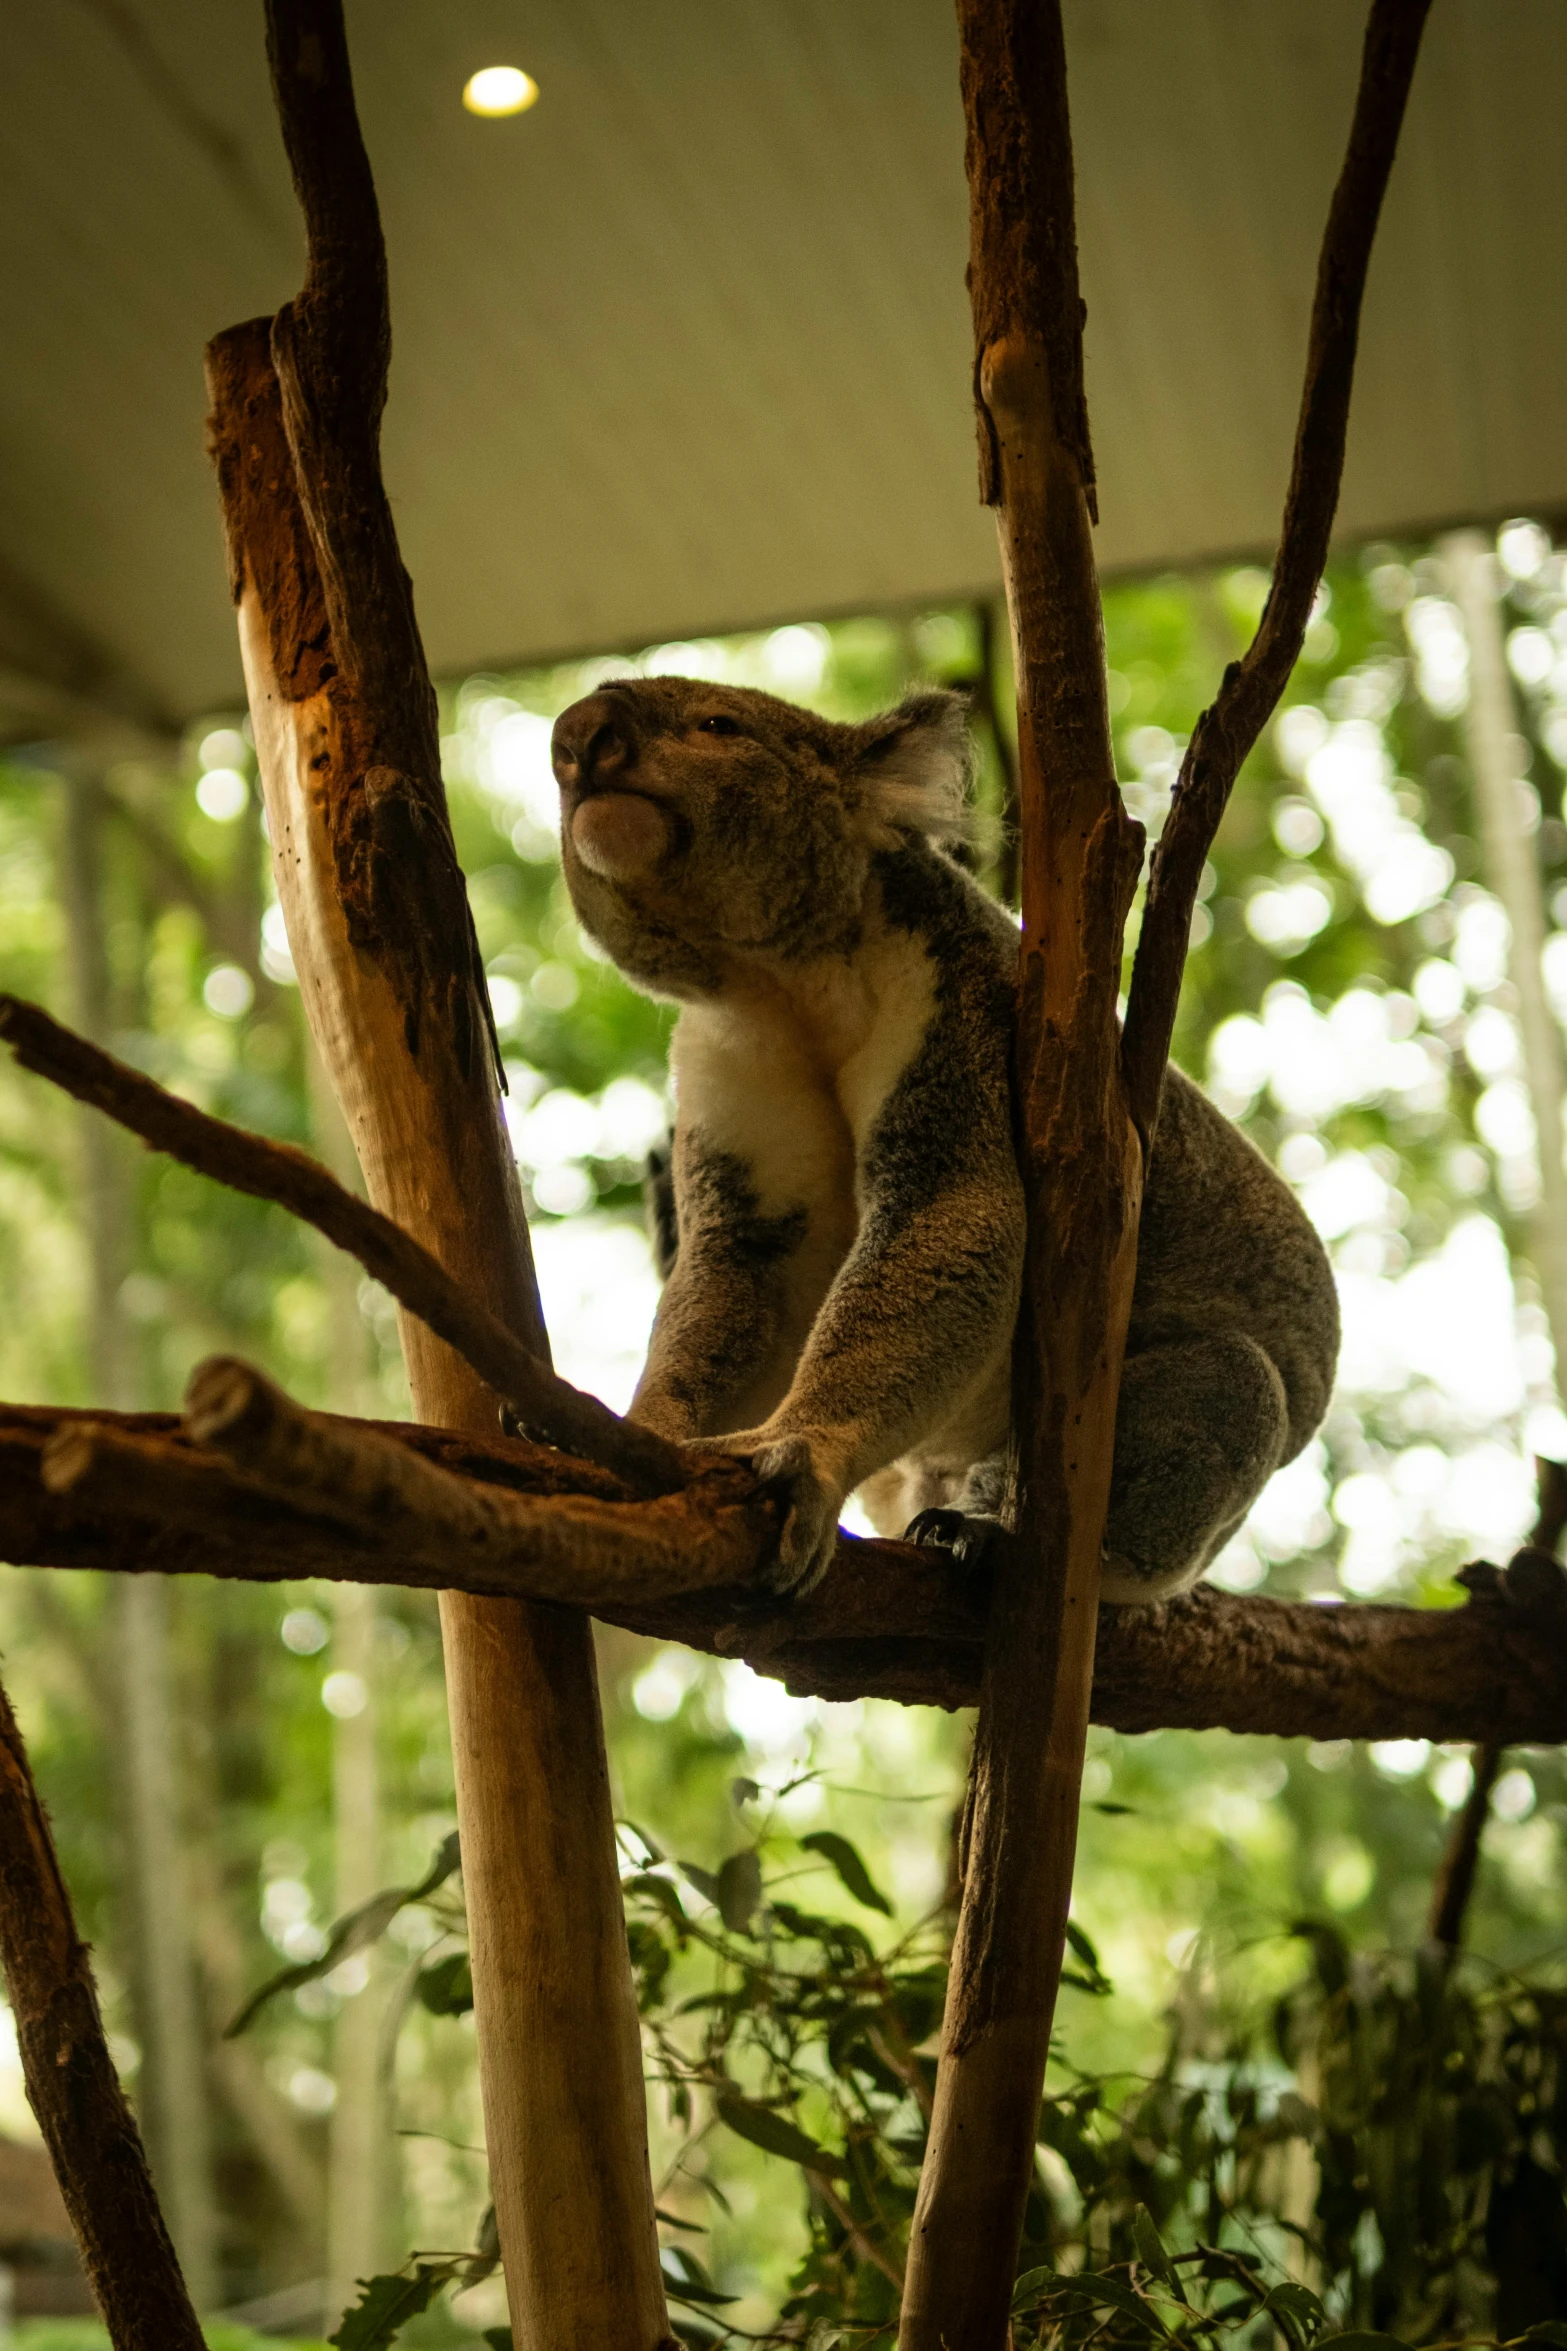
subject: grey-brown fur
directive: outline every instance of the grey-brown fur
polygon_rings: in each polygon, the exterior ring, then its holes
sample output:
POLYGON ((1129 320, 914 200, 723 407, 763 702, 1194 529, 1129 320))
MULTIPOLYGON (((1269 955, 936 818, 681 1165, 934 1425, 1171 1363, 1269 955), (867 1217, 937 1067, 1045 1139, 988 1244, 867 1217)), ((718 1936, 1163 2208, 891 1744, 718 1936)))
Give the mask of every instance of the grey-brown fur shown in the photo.
MULTIPOLYGON (((668 677, 614 685, 572 707, 555 729, 566 875, 580 918, 639 987, 683 1004, 675 1038, 674 1254, 634 1413, 675 1440, 746 1452, 789 1500, 777 1581, 805 1585, 825 1566, 843 1499, 858 1487, 878 1523, 895 1530, 922 1507, 994 1501, 1008 1446, 1008 1360, 1020 1289, 1024 1213, 1012 1139, 1010 1062, 1018 931, 937 843, 960 827, 967 754, 958 699, 927 693, 860 727, 839 725, 759 693, 668 677)), ((1325 1410, 1339 1342, 1336 1296, 1323 1249, 1287 1187, 1189 1080, 1171 1071, 1146 1193, 1106 1548, 1106 1596, 1154 1601, 1196 1580, 1274 1471, 1303 1447, 1325 1410)))

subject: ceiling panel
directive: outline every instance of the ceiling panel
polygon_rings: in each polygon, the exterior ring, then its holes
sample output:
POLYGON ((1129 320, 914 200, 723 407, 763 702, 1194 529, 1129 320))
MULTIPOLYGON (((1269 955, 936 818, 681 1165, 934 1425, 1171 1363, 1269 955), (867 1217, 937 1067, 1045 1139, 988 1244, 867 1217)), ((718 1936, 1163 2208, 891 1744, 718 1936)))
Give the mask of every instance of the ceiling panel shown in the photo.
MULTIPOLYGON (((961 121, 949 0, 349 0, 350 37, 391 253, 395 346, 386 471, 438 671, 993 588, 993 530, 974 500, 961 121), (494 61, 523 63, 543 88, 535 110, 509 123, 476 123, 457 103, 468 72, 494 61)), ((202 449, 201 345, 216 328, 277 305, 299 281, 300 243, 264 76, 259 0, 9 0, 0 38, 0 664, 182 721, 237 691, 215 502, 202 449)), ((1347 0, 1067 0, 1103 566, 1145 568, 1269 547, 1287 467, 1316 243, 1347 124, 1364 10, 1347 0)), ((1391 532, 1458 517, 1567 506, 1567 12, 1557 0, 1441 0, 1434 12, 1371 282, 1342 518, 1347 533, 1391 532)))

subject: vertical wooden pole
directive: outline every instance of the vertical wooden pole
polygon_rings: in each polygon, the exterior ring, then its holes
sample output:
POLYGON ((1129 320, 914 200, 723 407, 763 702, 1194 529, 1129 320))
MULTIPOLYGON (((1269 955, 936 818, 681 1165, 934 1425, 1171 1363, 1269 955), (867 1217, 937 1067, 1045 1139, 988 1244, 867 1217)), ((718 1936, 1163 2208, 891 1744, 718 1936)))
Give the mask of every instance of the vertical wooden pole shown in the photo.
POLYGON ((900 2336, 903 2351, 998 2351, 1004 2341, 1068 1913, 1094 1650, 1099 1570, 1146 1154, 1152 1143, 1197 879, 1240 764, 1272 711, 1297 656, 1335 513, 1365 271, 1430 0, 1373 0, 1350 139, 1321 254, 1295 458, 1273 587, 1256 639, 1196 728, 1152 874, 1122 1043, 1116 1013, 1124 923, 1140 865, 1141 831, 1125 814, 1114 775, 1091 526, 1096 496, 1085 399, 1065 50, 1059 0, 958 0, 971 205, 971 273, 982 497, 997 508, 1018 688, 1023 930, 1018 1037, 1019 1140, 1031 1225, 1013 1385, 1019 1460, 1015 1534, 997 1571, 970 1784, 964 1878, 930 2141, 911 2241, 900 2336))
POLYGON ((1567 1163, 1564 1159, 1564 1104, 1567 1100, 1567 1069, 1559 1027, 1546 992, 1541 962, 1546 936, 1541 868, 1535 833, 1522 819, 1517 710, 1508 669, 1492 547, 1480 532, 1469 529, 1448 534, 1438 543, 1437 556, 1444 582, 1461 615, 1470 655, 1469 692, 1463 726, 1486 880, 1506 911, 1510 930, 1508 974, 1516 993, 1526 1083, 1537 1129, 1540 1198, 1527 1220, 1529 1243, 1555 1352, 1557 1398, 1567 1398, 1567 1163))
POLYGON ((982 495, 996 507, 1017 672, 1023 931, 1018 1048, 1020 1150, 1030 1205, 1029 1250, 1014 1383, 1019 1448, 1016 1532, 1002 1559, 991 1616, 966 1820, 963 1899, 954 1948, 931 2136, 913 2230, 900 2336, 905 2351, 990 2351, 1003 2340, 1069 1905, 1117 1392, 1134 1267, 1142 1162, 1121 1079, 1116 1011, 1122 928, 1139 872, 1142 831, 1125 813, 1114 775, 1091 525, 1094 482, 1085 408, 1064 45, 1056 0, 960 0, 963 87, 969 123, 971 255, 982 495))
MULTIPOLYGON (((500 1113, 484 983, 441 790, 434 701, 380 473, 378 436, 391 334, 375 192, 356 121, 340 0, 268 0, 273 83, 311 244, 306 288, 277 318, 231 331, 208 354, 213 426, 245 666, 278 884, 308 1015, 376 1205, 389 1212, 545 1355, 547 1351, 516 1172, 500 1113)), ((577 1612, 445 1594, 442 1615, 491 2177, 516 2344, 524 2351, 649 2351, 668 2338, 646 2152, 646 2109, 589 1622, 577 1612)), ((405 1317, 401 1332, 416 1412, 425 1420, 480 1432, 495 1428, 497 1398, 426 1326, 405 1317)))

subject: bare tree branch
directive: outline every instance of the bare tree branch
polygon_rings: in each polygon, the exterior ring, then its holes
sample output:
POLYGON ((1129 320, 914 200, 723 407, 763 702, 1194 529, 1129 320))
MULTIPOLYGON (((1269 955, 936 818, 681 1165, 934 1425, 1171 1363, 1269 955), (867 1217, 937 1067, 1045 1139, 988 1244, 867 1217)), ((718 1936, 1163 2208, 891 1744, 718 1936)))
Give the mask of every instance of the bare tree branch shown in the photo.
POLYGON ((270 1141, 211 1117, 53 1020, 38 1005, 0 995, 0 1031, 19 1063, 210 1179, 282 1206, 353 1257, 403 1305, 453 1346, 539 1436, 616 1469, 643 1492, 668 1492, 685 1482, 688 1467, 676 1449, 557 1377, 480 1301, 470 1296, 422 1246, 390 1219, 345 1189, 321 1164, 293 1146, 270 1141))
MULTIPOLYGON (((833 1569, 805 1600, 782 1604, 758 1594, 753 1577, 772 1539, 736 1465, 721 1464, 687 1493, 646 1502, 594 1465, 514 1439, 480 1447, 448 1432, 306 1412, 242 1366, 222 1366, 234 1396, 256 1402, 266 1433, 238 1439, 262 1474, 167 1415, 113 1415, 0 1405, 0 1556, 45 1567, 202 1574, 252 1581, 321 1578, 565 1601, 630 1630, 745 1661, 801 1694, 964 1708, 977 1702, 992 1583, 929 1547, 841 1536, 833 1569)), ((1203 1588, 1159 1607, 1100 1609, 1091 1718, 1128 1733, 1175 1727, 1303 1737, 1557 1744, 1567 1740, 1567 1577, 1534 1551, 1510 1568, 1465 1570, 1474 1598, 1456 1609, 1315 1605, 1203 1588)))
POLYGON ((915 2215, 899 2336, 901 2351, 994 2351, 1004 2338, 1067 1919, 1096 1641, 1100 1560, 1144 1180, 1200 867, 1241 760, 1280 693, 1301 644, 1336 502, 1361 288, 1428 0, 1374 0, 1349 155, 1329 221, 1281 560, 1259 637, 1199 725, 1153 873, 1125 1034, 1115 1020, 1124 927, 1140 865, 1141 839, 1116 788, 1104 673, 1101 605, 1089 530, 1096 494, 1085 398, 1066 55, 1060 0, 958 0, 971 226, 970 267, 982 497, 995 506, 1017 661, 1023 929, 1017 1050, 1021 1153, 1029 1236, 1014 1366, 1018 1540, 997 1570, 965 1822, 964 1883, 949 1979, 931 2132, 915 2215))
POLYGON ((1368 23, 1353 123, 1321 248, 1292 469, 1270 593, 1253 642, 1241 660, 1227 667, 1216 700, 1203 712, 1187 748, 1151 871, 1129 995, 1123 1050, 1133 1113, 1145 1135, 1154 1130, 1201 870, 1242 764, 1277 704, 1298 658, 1325 563, 1339 495, 1363 292, 1380 215, 1431 0, 1374 0, 1368 23))
POLYGON ((159 2209, 139 2135, 107 2046, 86 1946, 77 1934, 71 1906, 18 1726, 6 1695, 0 1689, 0 1954, 30 2102, 39 2124, 115 2351, 203 2351, 204 2340, 159 2209))

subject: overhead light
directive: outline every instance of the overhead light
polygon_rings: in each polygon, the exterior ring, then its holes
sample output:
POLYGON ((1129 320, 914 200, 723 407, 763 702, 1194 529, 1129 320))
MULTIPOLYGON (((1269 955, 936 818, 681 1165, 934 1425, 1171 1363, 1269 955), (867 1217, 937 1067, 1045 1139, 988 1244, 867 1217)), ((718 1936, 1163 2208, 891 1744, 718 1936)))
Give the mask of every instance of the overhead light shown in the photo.
POLYGON ((528 74, 513 66, 498 65, 482 69, 472 75, 463 89, 463 102, 468 111, 483 118, 502 118, 518 114, 533 106, 539 95, 538 86, 528 74))

